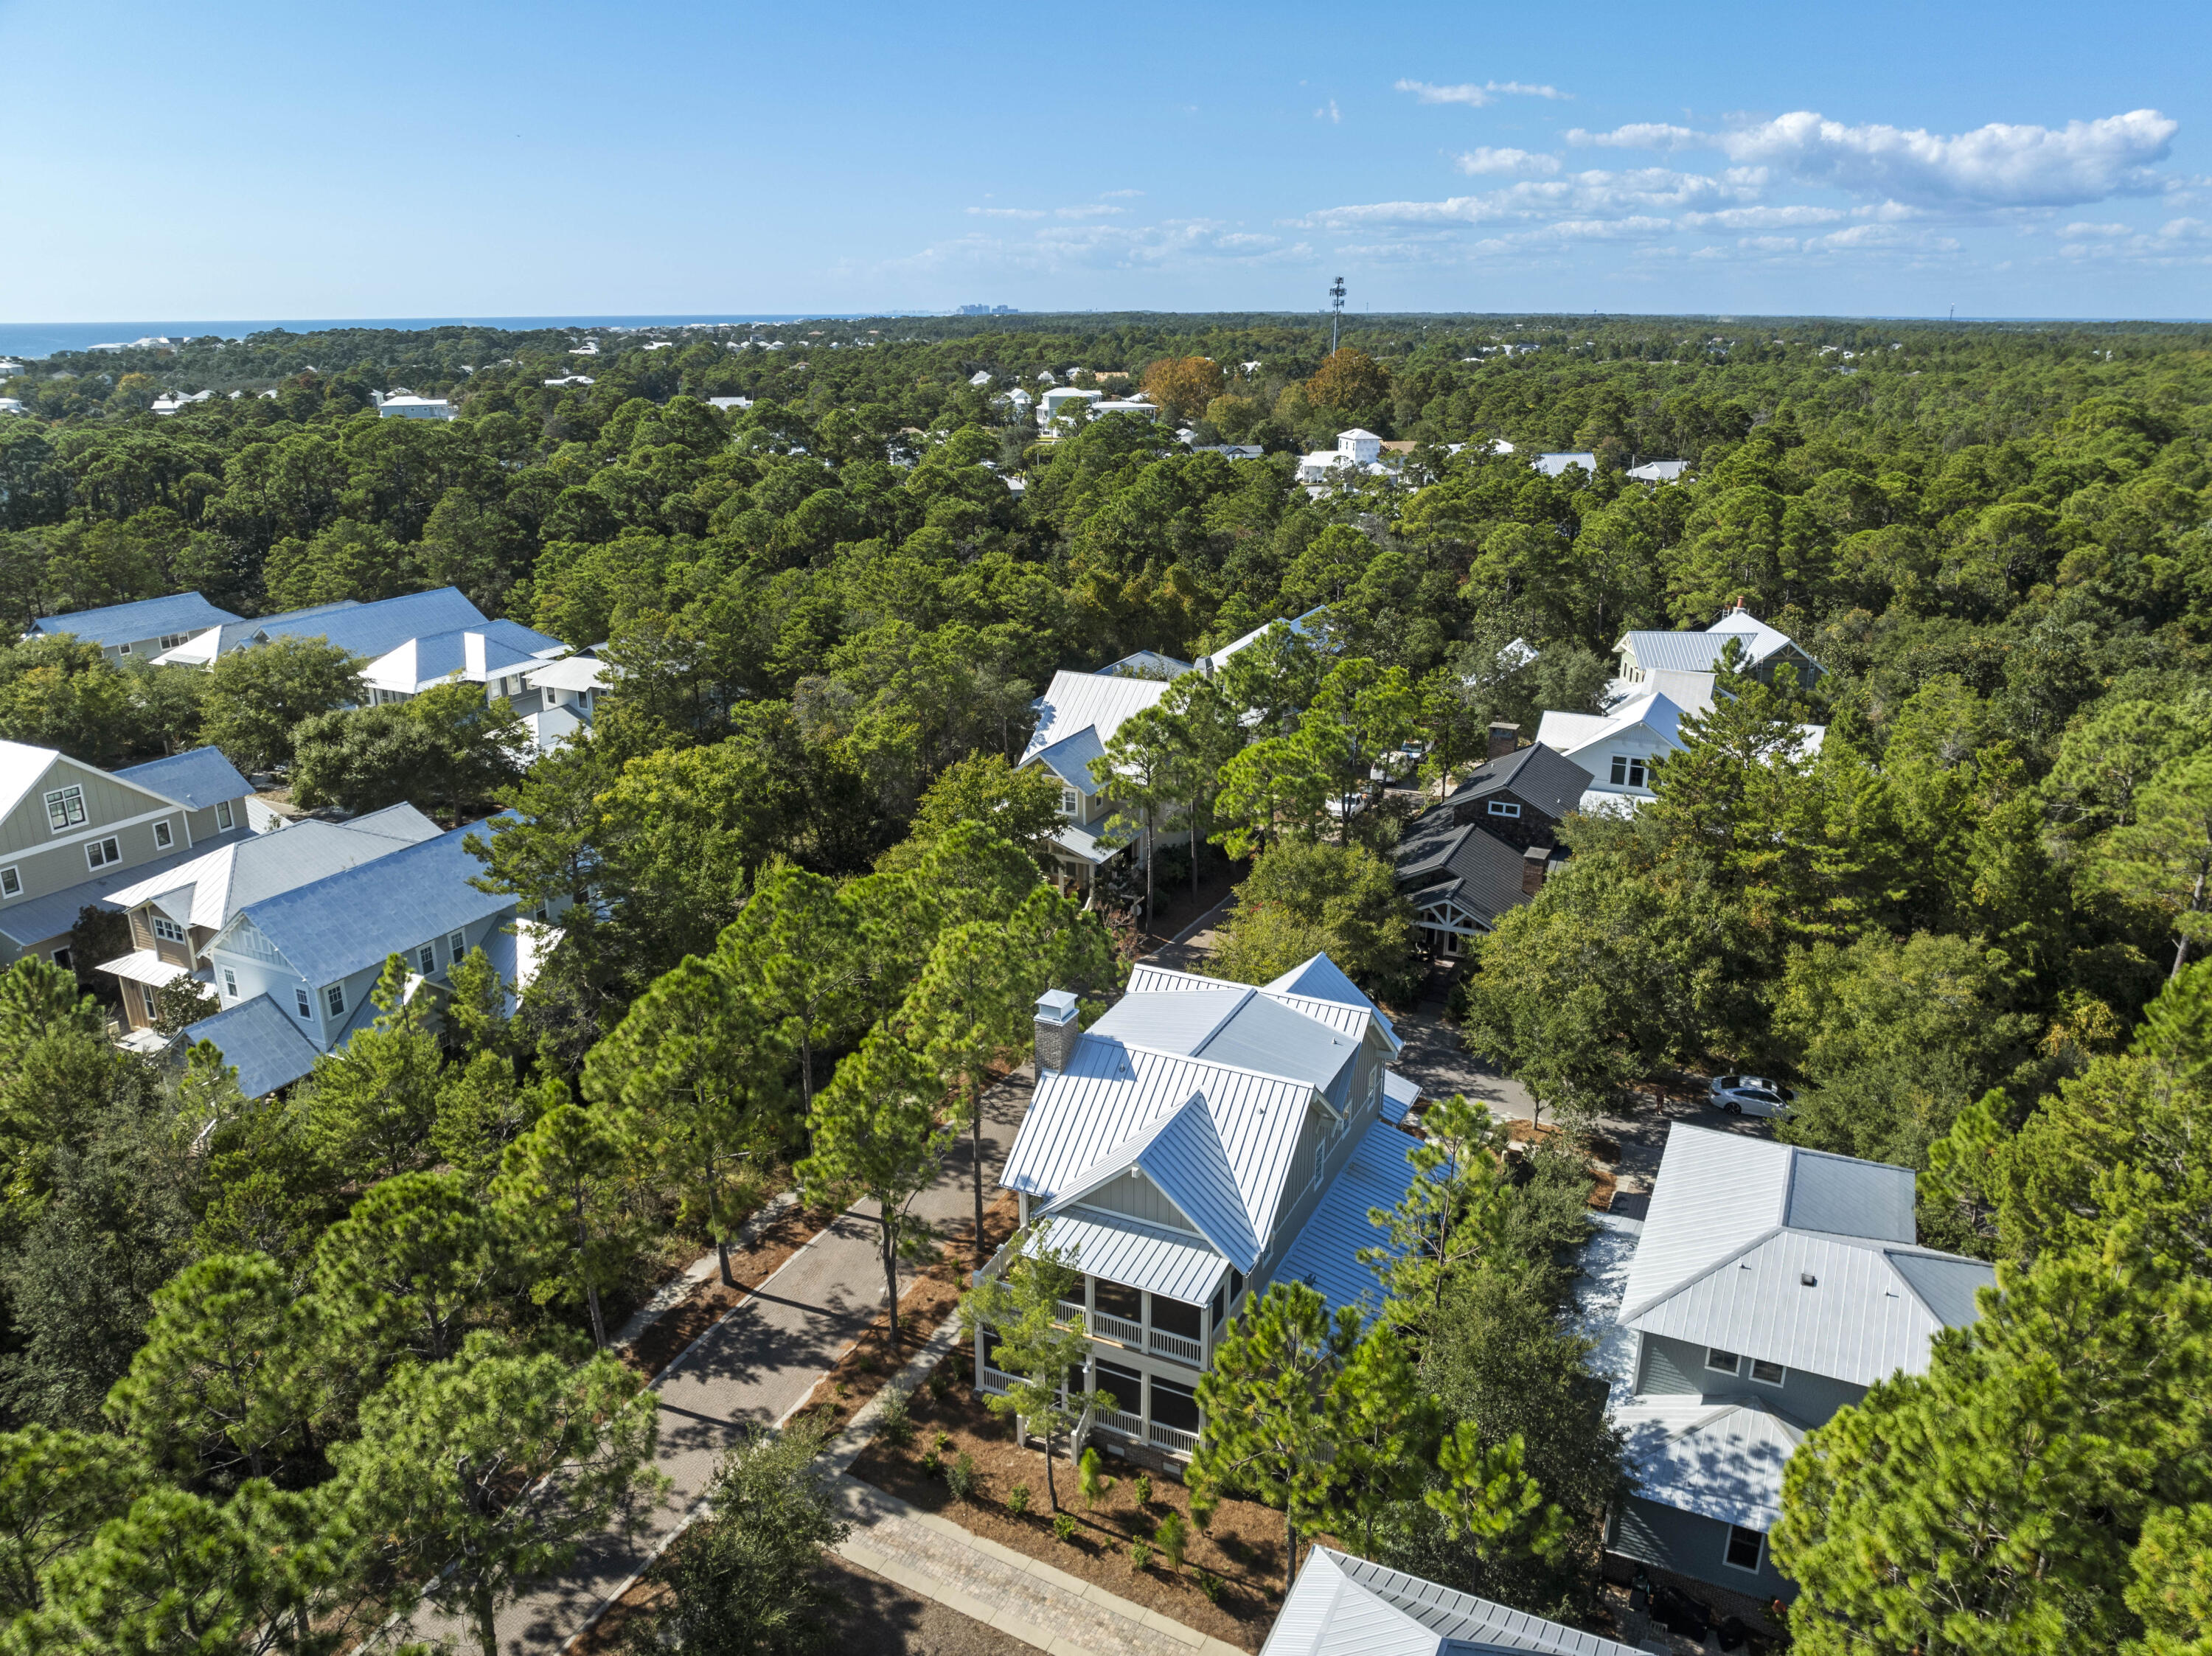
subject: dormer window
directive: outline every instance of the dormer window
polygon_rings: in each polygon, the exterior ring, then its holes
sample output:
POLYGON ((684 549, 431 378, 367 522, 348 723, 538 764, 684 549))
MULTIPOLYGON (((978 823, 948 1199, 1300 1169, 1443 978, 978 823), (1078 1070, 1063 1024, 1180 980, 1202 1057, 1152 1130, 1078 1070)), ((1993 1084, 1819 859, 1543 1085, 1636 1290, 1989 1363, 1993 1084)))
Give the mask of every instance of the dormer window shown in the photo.
POLYGON ((1611 758, 1610 778, 1612 785, 1641 788, 1647 785, 1647 761, 1641 756, 1613 755, 1611 758))

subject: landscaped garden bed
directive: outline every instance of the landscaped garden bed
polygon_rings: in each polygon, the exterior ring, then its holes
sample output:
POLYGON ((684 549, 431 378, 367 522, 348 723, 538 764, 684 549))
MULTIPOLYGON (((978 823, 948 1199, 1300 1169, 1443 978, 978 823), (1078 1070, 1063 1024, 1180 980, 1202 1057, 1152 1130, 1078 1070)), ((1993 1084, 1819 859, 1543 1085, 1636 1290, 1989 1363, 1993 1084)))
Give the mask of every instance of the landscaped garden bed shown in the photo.
POLYGON ((1189 1492, 1170 1476, 1154 1471, 1141 1490, 1142 1470, 1102 1453, 1103 1468, 1114 1484, 1088 1507, 1079 1492, 1077 1471, 1063 1449, 1054 1471, 1069 1533, 1056 1535, 1048 1503, 1042 1454, 1035 1444, 1017 1445, 1012 1423, 989 1412, 968 1385, 969 1354, 955 1350, 915 1395, 908 1413, 912 1436, 902 1447, 880 1432, 851 1469, 853 1476, 1015 1550, 1042 1561, 1190 1628, 1257 1651, 1282 1602, 1284 1527, 1282 1513, 1255 1502, 1224 1499, 1215 1509, 1206 1532, 1191 1526, 1180 1574, 1156 1550, 1141 1569, 1132 1560, 1133 1543, 1153 1544, 1162 1521, 1173 1513, 1190 1526, 1189 1492), (951 1489, 963 1456, 974 1482, 964 1499, 951 1489))

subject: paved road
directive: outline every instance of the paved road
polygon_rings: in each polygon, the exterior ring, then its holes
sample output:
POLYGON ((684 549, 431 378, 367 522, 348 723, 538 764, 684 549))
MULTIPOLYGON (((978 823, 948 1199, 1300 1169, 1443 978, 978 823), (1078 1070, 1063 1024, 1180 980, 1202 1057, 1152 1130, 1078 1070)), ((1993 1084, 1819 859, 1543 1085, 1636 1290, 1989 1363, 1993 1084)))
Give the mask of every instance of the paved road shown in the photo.
MULTIPOLYGON (((640 1535, 626 1539, 609 1536, 586 1547, 572 1573, 507 1606, 496 1624, 503 1653, 558 1651, 602 1604, 641 1568, 702 1493, 720 1456, 751 1423, 773 1424, 799 1405, 824 1371, 882 1309, 884 1294, 873 1205, 866 1204, 842 1216, 699 1339, 653 1384, 660 1399, 658 1464, 674 1487, 640 1535)), ((987 1199, 1028 1102, 1032 1083, 1026 1069, 987 1095, 984 1149, 987 1199)), ((964 1137, 939 1183, 917 1200, 916 1210, 960 1238, 970 1235, 973 1205, 969 1143, 964 1137)), ((405 1637, 467 1644, 462 1627, 425 1611, 405 1637)))

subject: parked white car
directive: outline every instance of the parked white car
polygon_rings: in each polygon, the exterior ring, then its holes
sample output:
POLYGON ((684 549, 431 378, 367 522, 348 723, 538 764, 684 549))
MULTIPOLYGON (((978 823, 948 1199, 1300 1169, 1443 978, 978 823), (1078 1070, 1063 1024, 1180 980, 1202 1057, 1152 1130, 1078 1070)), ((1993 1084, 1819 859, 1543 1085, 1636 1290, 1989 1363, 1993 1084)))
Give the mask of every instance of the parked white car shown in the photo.
POLYGON ((1732 1114, 1786 1118, 1791 1113, 1792 1090, 1770 1079, 1756 1076, 1725 1075, 1712 1078, 1708 1084, 1709 1101, 1713 1106, 1732 1114))

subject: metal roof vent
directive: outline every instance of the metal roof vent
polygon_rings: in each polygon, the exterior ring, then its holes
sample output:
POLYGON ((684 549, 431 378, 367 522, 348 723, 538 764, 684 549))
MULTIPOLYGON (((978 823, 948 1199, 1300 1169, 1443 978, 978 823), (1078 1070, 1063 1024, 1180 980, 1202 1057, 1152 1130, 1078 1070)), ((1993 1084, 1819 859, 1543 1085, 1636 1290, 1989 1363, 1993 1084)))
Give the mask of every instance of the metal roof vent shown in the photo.
POLYGON ((1817 1279, 1814 1273, 1807 1271, 1801 1273, 1800 1278, 1801 1285, 1810 1288, 1817 1285, 1817 1279))

